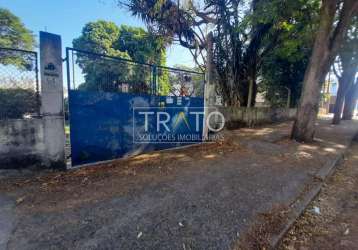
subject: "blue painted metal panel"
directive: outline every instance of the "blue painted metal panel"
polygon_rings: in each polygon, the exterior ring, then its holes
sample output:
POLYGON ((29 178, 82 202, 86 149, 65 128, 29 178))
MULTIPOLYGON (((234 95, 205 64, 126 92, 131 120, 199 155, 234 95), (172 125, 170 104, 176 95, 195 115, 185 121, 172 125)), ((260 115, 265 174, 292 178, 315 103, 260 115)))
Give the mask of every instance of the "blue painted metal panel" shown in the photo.
POLYGON ((203 98, 195 97, 173 97, 142 95, 137 95, 122 93, 94 92, 89 91, 69 90, 70 128, 71 146, 72 164, 77 165, 94 162, 113 159, 135 154, 185 145, 202 141, 201 137, 203 129, 203 116, 194 114, 199 112, 203 113, 204 109, 204 103, 203 98), (171 118, 167 123, 170 131, 169 133, 163 124, 157 127, 157 112, 167 112, 171 118), (147 130, 145 130, 145 116, 142 112, 152 112, 147 118, 148 122, 147 130), (147 141, 143 139, 146 136, 152 140, 147 141), (173 140, 167 140, 166 136, 173 140), (188 140, 183 140, 184 136, 188 140))

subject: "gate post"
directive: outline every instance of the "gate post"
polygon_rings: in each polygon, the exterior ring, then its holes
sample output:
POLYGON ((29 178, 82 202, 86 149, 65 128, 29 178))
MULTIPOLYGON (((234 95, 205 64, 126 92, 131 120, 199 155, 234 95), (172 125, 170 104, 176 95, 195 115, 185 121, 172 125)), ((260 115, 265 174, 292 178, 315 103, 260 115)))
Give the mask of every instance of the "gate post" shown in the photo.
POLYGON ((65 136, 64 123, 63 100, 63 86, 62 63, 62 55, 61 36, 45 32, 40 32, 40 60, 41 82, 41 113, 43 117, 44 129, 44 136, 45 150, 43 162, 46 166, 59 169, 66 169, 65 158, 65 136))

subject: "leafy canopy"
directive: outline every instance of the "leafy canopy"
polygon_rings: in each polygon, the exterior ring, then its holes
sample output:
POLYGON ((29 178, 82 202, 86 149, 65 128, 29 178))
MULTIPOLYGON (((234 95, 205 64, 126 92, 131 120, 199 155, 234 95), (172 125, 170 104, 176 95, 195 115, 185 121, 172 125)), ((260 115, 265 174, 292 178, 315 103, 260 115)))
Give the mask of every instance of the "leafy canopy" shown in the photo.
POLYGON ((24 25, 19 18, 6 9, 0 8, 0 47, 13 48, 17 49, 32 50, 35 44, 34 34, 28 29, 24 25))
MULTIPOLYGON (((35 46, 35 39, 33 33, 28 29, 24 25, 19 18, 6 9, 0 7, 0 48, 7 48, 27 50, 32 50, 35 46)), ((25 53, 11 51, 9 50, 0 50, 0 64, 7 65, 13 65, 21 69, 26 70, 30 70, 34 67, 33 63, 32 56, 25 53)))
MULTIPOLYGON (((74 48, 120 58, 132 60, 137 62, 161 65, 165 65, 166 60, 165 47, 165 42, 162 38, 144 30, 138 27, 132 27, 124 25, 118 26, 114 23, 101 20, 89 23, 83 28, 81 36, 73 40, 73 44, 74 48)), ((117 91, 123 83, 129 84, 132 92, 147 92, 149 89, 149 85, 152 80, 153 71, 152 67, 138 64, 130 64, 117 60, 113 60, 106 58, 94 58, 80 53, 77 58, 77 62, 85 75, 85 83, 81 84, 81 88, 95 90, 117 91)), ((165 86, 167 77, 166 75, 159 75, 158 79, 159 85, 159 89, 167 92, 168 86, 165 86)))
POLYGON ((189 49, 197 63, 200 67, 204 68, 208 46, 208 32, 213 31, 213 65, 216 72, 219 89, 226 105, 247 105, 250 84, 253 83, 255 94, 264 59, 275 49, 281 47, 284 42, 285 50, 294 50, 299 47, 300 40, 296 40, 294 33, 299 25, 312 25, 308 22, 300 22, 299 14, 303 13, 309 18, 311 14, 307 14, 307 10, 315 12, 317 8, 309 9, 320 1, 316 0, 212 0, 199 1, 189 0, 185 1, 165 0, 119 0, 120 4, 130 10, 132 14, 141 18, 151 30, 165 37, 172 42, 177 43, 189 49))
POLYGON ((278 37, 281 45, 276 47, 269 51, 262 61, 261 76, 261 80, 259 86, 259 90, 265 94, 265 98, 270 102, 272 106, 285 106, 287 102, 289 90, 291 93, 291 106, 296 106, 300 97, 302 88, 302 84, 304 76, 312 50, 314 39, 313 35, 317 29, 319 9, 319 1, 307 1, 301 0, 292 4, 299 4, 302 6, 292 13, 290 21, 280 23, 281 31, 278 37))
POLYGON ((33 79, 12 77, 23 71, 29 71, 34 70, 35 66, 34 54, 6 49, 5 48, 28 50, 33 50, 35 46, 35 39, 33 33, 28 29, 24 25, 19 18, 6 9, 0 7, 0 49, 0 68, 6 70, 1 72, 11 72, 11 74, 2 74, 0 81, 0 113, 3 117, 1 118, 14 119, 22 118, 26 114, 36 113, 38 110, 38 97, 33 88, 33 79), (17 83, 20 87, 17 87, 17 83))

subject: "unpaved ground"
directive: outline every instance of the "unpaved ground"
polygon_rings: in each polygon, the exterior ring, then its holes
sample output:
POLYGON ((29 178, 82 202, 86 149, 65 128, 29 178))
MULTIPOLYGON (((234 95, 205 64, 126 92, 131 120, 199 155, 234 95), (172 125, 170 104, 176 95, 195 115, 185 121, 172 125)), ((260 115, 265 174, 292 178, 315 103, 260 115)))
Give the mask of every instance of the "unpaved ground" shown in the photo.
POLYGON ((351 149, 347 159, 342 163, 337 171, 333 176, 329 178, 321 192, 311 204, 289 232, 280 247, 281 250, 306 249, 316 249, 329 250, 348 249, 346 250, 358 249, 358 143, 356 142, 351 149), (319 208, 319 214, 313 210, 319 208))
MULTIPOLYGON (((39 174, 34 177, 1 179, 0 194, 11 198, 15 204, 13 226, 6 232, 11 232, 6 242, 8 249, 182 249, 229 249, 234 247, 247 228, 261 213, 266 219, 271 215, 266 212, 278 209, 279 215, 306 190, 306 186, 314 180, 314 175, 329 160, 333 159, 347 144, 357 129, 357 123, 343 123, 338 129, 323 121, 318 134, 319 141, 309 145, 301 144, 288 140, 291 123, 287 123, 255 129, 245 129, 227 132, 225 142, 202 145, 180 150, 150 153, 98 166, 79 169, 65 173, 59 172, 39 174)), ((278 226, 270 229, 275 232, 278 226)), ((279 222, 284 223, 284 218, 279 222)))

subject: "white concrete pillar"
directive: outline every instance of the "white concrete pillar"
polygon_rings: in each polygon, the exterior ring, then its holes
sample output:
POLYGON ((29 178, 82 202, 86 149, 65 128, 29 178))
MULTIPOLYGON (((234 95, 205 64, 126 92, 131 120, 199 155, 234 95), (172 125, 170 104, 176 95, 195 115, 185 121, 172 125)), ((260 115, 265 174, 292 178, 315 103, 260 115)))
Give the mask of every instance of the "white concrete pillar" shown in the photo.
POLYGON ((65 136, 64 123, 63 100, 63 85, 62 62, 62 53, 61 36, 45 32, 40 32, 40 61, 41 83, 41 113, 43 117, 44 127, 44 140, 46 148, 43 158, 45 165, 50 167, 63 169, 66 166, 65 161, 65 136))

